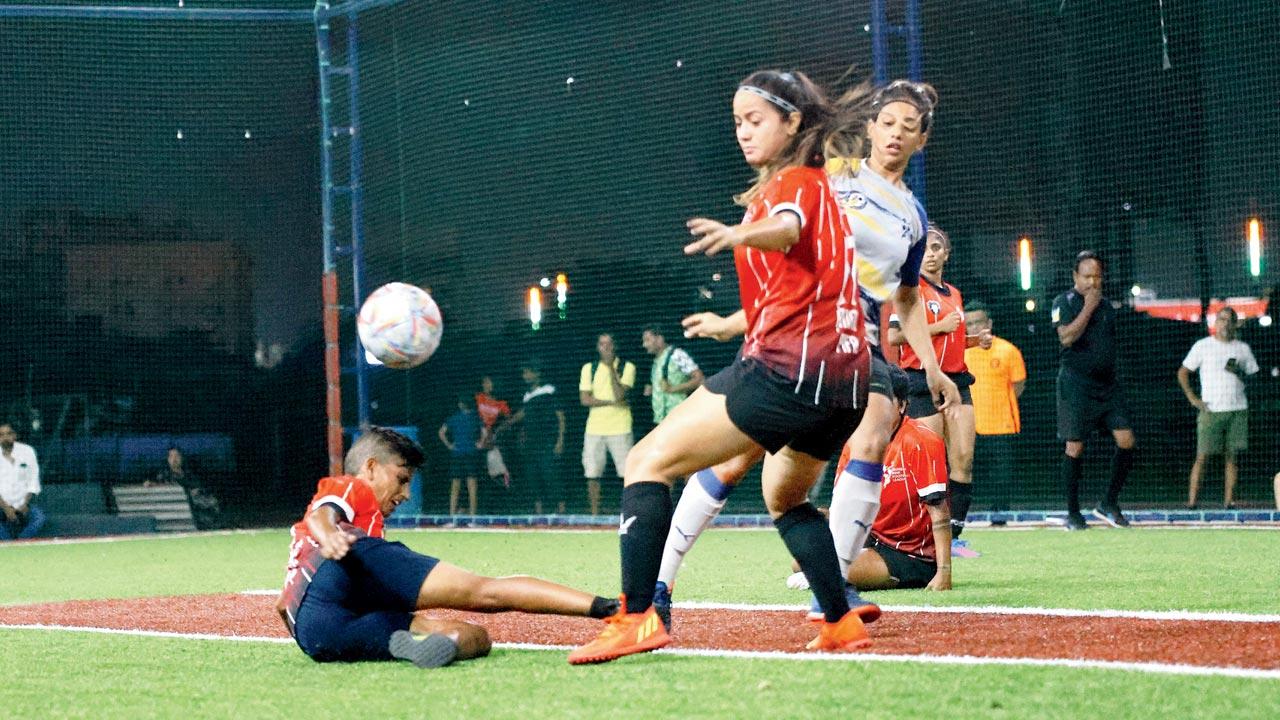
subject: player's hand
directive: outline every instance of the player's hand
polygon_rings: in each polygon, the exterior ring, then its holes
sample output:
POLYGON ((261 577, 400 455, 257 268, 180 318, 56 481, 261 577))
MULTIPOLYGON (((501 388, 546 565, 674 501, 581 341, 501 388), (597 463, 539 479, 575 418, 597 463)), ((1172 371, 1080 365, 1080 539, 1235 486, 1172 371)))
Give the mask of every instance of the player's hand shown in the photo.
POLYGON ((352 534, 340 529, 334 532, 328 533, 323 537, 317 539, 322 557, 332 560, 340 560, 345 556, 357 538, 352 534))
POLYGON ((963 318, 958 311, 953 311, 937 321, 936 325, 942 334, 953 332, 960 324, 963 318))
POLYGON ((12 523, 17 522, 18 516, 16 509, 10 506, 6 506, 3 510, 6 521, 12 523))
POLYGON ((707 337, 723 342, 731 339, 736 336, 726 318, 711 312, 702 312, 685 317, 682 321, 685 338, 694 338, 707 337))
POLYGON ((714 255, 724 250, 731 249, 742 243, 742 239, 737 230, 736 226, 727 226, 722 223, 705 218, 695 218, 688 221, 686 225, 692 235, 699 238, 684 247, 684 253, 688 255, 699 254, 714 255))
POLYGON ((937 572, 924 589, 932 591, 946 591, 952 589, 951 576, 949 572, 937 572))
POLYGON ((993 336, 990 330, 984 328, 978 332, 978 346, 982 349, 987 350, 991 348, 993 344, 993 336))
POLYGON ((651 384, 645 384, 643 391, 643 396, 647 397, 651 397, 653 388, 651 384))
POLYGON ((1207 410, 1207 406, 1201 398, 1197 397, 1189 397, 1188 399, 1191 405, 1199 411, 1203 412, 1207 410))
POLYGON ((666 393, 672 393, 672 386, 670 382, 666 380, 662 380, 660 383, 661 392, 666 393))
POLYGON ((947 411, 962 405, 957 385, 939 369, 926 374, 928 386, 936 406, 940 411, 947 411))

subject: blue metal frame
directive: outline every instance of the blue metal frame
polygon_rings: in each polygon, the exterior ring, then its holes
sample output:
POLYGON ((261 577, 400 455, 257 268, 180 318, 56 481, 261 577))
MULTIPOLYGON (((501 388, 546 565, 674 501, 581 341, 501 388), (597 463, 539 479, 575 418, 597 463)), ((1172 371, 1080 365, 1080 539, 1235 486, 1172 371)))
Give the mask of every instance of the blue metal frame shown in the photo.
POLYGON ((313 17, 313 11, 280 9, 237 9, 121 6, 68 6, 0 5, 0 17, 112 19, 163 20, 177 20, 310 22, 313 17))
MULTIPOLYGON (((904 6, 904 24, 895 26, 889 23, 884 0, 870 0, 870 26, 872 50, 873 82, 877 85, 883 85, 889 82, 891 71, 890 52, 891 36, 900 36, 904 38, 906 47, 906 70, 908 80, 919 81, 923 77, 923 47, 920 17, 920 0, 900 0, 904 6)), ((905 181, 923 205, 925 201, 925 150, 911 160, 905 175, 905 181)))

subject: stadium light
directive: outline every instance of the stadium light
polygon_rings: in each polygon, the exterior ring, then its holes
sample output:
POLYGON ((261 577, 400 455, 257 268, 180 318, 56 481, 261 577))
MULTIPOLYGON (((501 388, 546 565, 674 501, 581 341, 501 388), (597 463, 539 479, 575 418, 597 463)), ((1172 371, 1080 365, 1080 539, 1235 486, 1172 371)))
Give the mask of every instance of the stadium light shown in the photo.
POLYGON ((1262 230, 1259 218, 1254 217, 1249 219, 1247 226, 1247 238, 1249 258, 1249 270, 1252 277, 1259 277, 1261 273, 1261 250, 1262 230))
POLYGON ((1023 291, 1027 291, 1031 289, 1032 281, 1032 265, 1031 242, 1030 237, 1022 237, 1019 241, 1019 260, 1020 286, 1023 291))
POLYGON ((1028 312, 1034 312, 1037 306, 1034 299, 1027 299, 1025 302, 1025 310, 1028 312))
POLYGON ((534 286, 529 288, 528 293, 528 306, 529 318, 531 325, 531 329, 535 331, 540 328, 542 317, 542 294, 539 287, 534 286))
POLYGON ((567 293, 568 289, 567 276, 565 273, 558 273, 556 277, 556 288, 558 315, 561 320, 565 319, 567 306, 567 293))

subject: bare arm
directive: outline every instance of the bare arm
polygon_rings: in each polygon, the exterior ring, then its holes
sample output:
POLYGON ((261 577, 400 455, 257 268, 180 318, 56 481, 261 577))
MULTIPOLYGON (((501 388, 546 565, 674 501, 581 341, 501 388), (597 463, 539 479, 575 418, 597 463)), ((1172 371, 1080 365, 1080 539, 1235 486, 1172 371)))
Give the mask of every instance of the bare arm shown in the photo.
POLYGON ((944 502, 935 506, 931 505, 925 505, 932 521, 932 532, 935 548, 937 566, 935 575, 927 585, 925 589, 939 591, 952 589, 951 568, 951 544, 952 540, 951 519, 948 503, 944 502))
POLYGON ((1069 324, 1057 326, 1057 331, 1060 342, 1064 347, 1070 347, 1079 339, 1084 332, 1094 312, 1100 304, 1102 294, 1094 289, 1084 294, 1085 301, 1082 310, 1069 324))
POLYGON ((721 251, 741 245, 767 251, 786 251, 800 239, 800 218, 796 213, 785 211, 751 223, 731 226, 706 218, 694 218, 685 223, 691 234, 700 238, 683 247, 686 255, 700 254, 713 255, 721 251))
POLYGON ((901 331, 906 341, 915 352, 925 373, 931 393, 936 403, 940 397, 943 401, 937 405, 941 411, 961 405, 958 390, 953 382, 941 372, 932 344, 925 319, 923 302, 921 302, 918 287, 899 286, 895 293, 895 304, 900 320, 901 331))
POLYGON ((1177 373, 1177 381, 1184 393, 1188 402, 1198 410, 1204 410, 1205 406, 1204 402, 1197 394, 1191 386, 1190 379, 1190 371, 1184 366, 1179 366, 1177 373))
POLYGON ((558 432, 557 439, 554 450, 554 453, 558 455, 563 452, 566 423, 565 414, 563 410, 556 410, 556 414, 558 427, 558 432))
MULTIPOLYGON (((616 368, 610 363, 608 367, 610 379, 615 400, 604 404, 625 404, 627 392, 630 388, 622 383, 616 368)), ((623 367, 625 373, 625 363, 623 367)))
POLYGON ((357 538, 337 526, 338 514, 332 507, 324 505, 309 513, 307 519, 307 525, 312 537, 319 544, 322 557, 333 560, 338 560, 345 556, 350 548, 357 538))
POLYGON ((699 369, 695 369, 690 375, 689 379, 686 382, 675 385, 668 385, 666 392, 673 393, 686 393, 691 392, 702 384, 705 378, 703 372, 699 369))
POLYGON ((454 448, 454 444, 448 439, 447 424, 441 426, 438 432, 438 436, 442 444, 452 451, 454 448))
POLYGON ((682 320, 685 338, 707 337, 723 342, 746 333, 747 325, 745 310, 740 309, 731 315, 723 317, 711 312, 703 312, 690 315, 682 320))

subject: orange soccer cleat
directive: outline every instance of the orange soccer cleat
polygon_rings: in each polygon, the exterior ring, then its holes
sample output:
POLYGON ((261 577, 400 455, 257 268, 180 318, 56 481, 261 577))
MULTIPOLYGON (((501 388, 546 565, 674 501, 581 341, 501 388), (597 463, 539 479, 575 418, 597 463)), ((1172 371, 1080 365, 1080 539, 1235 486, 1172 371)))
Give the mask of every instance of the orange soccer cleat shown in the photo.
POLYGON ((841 620, 835 623, 823 622, 818 637, 807 644, 806 649, 812 650, 835 651, 850 651, 868 648, 872 644, 862 620, 857 610, 850 610, 841 620))
POLYGON ((617 614, 605 619, 606 626, 597 638, 571 652, 568 657, 570 665, 607 662, 627 655, 651 651, 666 646, 671 640, 653 606, 642 613, 625 613, 625 597, 617 614))

